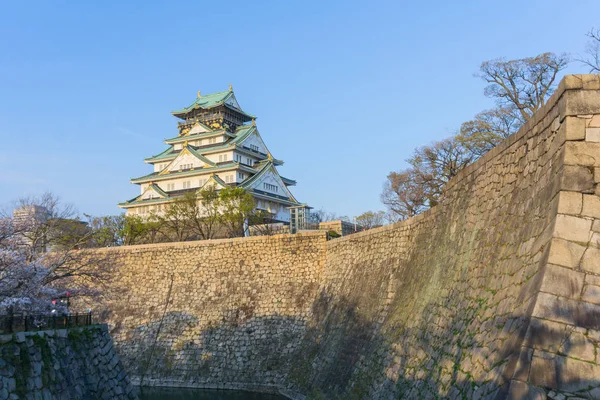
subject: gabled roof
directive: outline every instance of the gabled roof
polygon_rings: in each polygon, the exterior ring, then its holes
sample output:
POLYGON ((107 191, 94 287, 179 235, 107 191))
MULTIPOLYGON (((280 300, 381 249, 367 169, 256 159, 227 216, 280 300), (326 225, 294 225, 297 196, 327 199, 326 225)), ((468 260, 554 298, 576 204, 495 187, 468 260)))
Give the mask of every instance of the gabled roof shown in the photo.
POLYGON ((208 181, 207 182, 203 187, 208 183, 211 181, 212 181, 219 185, 223 187, 227 187, 228 185, 218 176, 214 174, 211 174, 208 181))
POLYGON ((200 122, 196 122, 190 130, 190 131, 185 134, 188 135, 192 135, 200 133, 208 132, 212 131, 212 129, 206 125, 200 122))
POLYGON ((174 151, 174 146, 170 145, 167 149, 160 153, 151 157, 144 159, 145 162, 154 161, 159 161, 162 159, 169 158, 173 156, 175 156, 180 152, 175 150, 174 151))
POLYGON ((169 197, 167 193, 162 190, 159 186, 153 183, 150 185, 149 185, 145 192, 149 189, 151 189, 161 196, 165 197, 169 197))
POLYGON ((217 164, 201 154, 201 153, 196 150, 191 146, 187 145, 182 150, 183 153, 183 150, 187 150, 193 155, 206 164, 215 167, 217 164))
POLYGON ((229 91, 219 92, 198 96, 196 100, 189 106, 179 110, 172 111, 172 115, 177 116, 182 116, 195 109, 208 109, 223 105, 246 116, 251 119, 256 117, 247 113, 246 113, 240 109, 233 107, 226 103, 228 99, 235 98, 232 88, 229 91))
POLYGON ((191 141, 199 139, 208 138, 215 136, 219 136, 223 135, 232 138, 236 135, 223 129, 219 129, 221 130, 216 130, 198 133, 190 135, 189 133, 187 134, 170 138, 164 140, 165 143, 170 145, 171 144, 179 143, 185 141, 191 141))
POLYGON ((164 175, 173 173, 169 169, 172 164, 177 161, 177 159, 186 154, 189 154, 195 157, 204 163, 210 165, 211 167, 215 167, 216 163, 207 158, 195 150, 190 146, 186 145, 168 165, 162 171, 157 174, 160 175, 164 175))
MULTIPOLYGON (((281 160, 275 159, 271 156, 270 152, 267 147, 259 133, 257 127, 254 125, 248 125, 246 129, 240 130, 235 138, 228 143, 247 149, 250 153, 256 156, 256 152, 252 150, 247 147, 243 146, 243 142, 253 134, 256 134, 263 144, 267 149, 268 153, 266 154, 270 161, 271 161, 276 165, 282 165, 285 163, 281 160)), ((265 162, 266 160, 260 161, 265 162)), ((261 152, 260 154, 264 156, 261 152)))
POLYGON ((242 182, 239 186, 249 191, 261 193, 261 194, 272 197, 281 199, 288 198, 292 202, 297 203, 297 201, 288 189, 282 179, 283 186, 287 193, 288 197, 273 194, 252 188, 252 185, 257 181, 263 176, 269 172, 273 172, 277 177, 281 178, 272 161, 268 161, 262 165, 263 167, 258 173, 242 182))
POLYGON ((248 172, 252 170, 251 168, 244 168, 244 166, 232 161, 225 163, 221 163, 209 168, 200 168, 169 172, 170 173, 155 172, 139 177, 130 179, 130 182, 137 184, 149 182, 156 180, 163 180, 170 179, 174 177, 181 177, 199 175, 205 174, 209 172, 216 172, 233 169, 242 169, 248 172))

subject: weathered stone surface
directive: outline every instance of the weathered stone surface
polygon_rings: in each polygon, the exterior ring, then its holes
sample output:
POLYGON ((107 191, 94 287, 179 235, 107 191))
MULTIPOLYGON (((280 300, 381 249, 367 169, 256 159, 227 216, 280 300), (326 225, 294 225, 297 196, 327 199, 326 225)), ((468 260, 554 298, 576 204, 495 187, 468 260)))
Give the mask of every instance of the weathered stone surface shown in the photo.
POLYGON ((589 240, 592 221, 588 219, 571 216, 559 214, 556 218, 554 237, 559 238, 578 243, 587 243, 589 240))
POLYGON ((13 340, 0 343, 0 354, 5 357, 10 354, 19 355, 19 357, 0 358, 0 399, 97 399, 99 394, 109 399, 136 399, 136 393, 131 390, 131 385, 116 356, 106 326, 95 326, 72 328, 68 330, 29 332, 20 332, 13 335, 13 340), (113 378, 118 375, 122 376, 118 381, 113 378), (97 349, 104 348, 102 355, 97 349))
POLYGON ((591 129, 591 127, 586 129, 586 133, 585 138, 586 141, 595 142, 600 142, 600 128, 595 127, 591 129))
POLYGON ((565 146, 565 164, 568 165, 595 167, 600 166, 600 143, 586 142, 567 142, 565 146))
POLYGON ((574 215, 578 215, 581 213, 583 201, 581 192, 561 191, 559 194, 558 213, 561 214, 574 215))
POLYGON ((600 218, 600 197, 593 195, 583 195, 583 208, 581 213, 582 215, 596 218, 600 218))
POLYGON ((557 388, 560 390, 570 392, 575 392, 588 389, 591 387, 598 386, 598 377, 600 377, 600 365, 564 357, 558 355, 555 361, 557 376, 557 388))
POLYGON ((579 303, 578 301, 561 298, 552 294, 540 293, 537 300, 533 314, 535 317, 546 319, 557 322, 561 322, 566 324, 577 325, 577 318, 579 303))
POLYGON ((571 330, 568 335, 567 339, 563 342, 559 352, 561 354, 568 354, 570 357, 582 360, 594 362, 596 357, 595 352, 596 352, 594 343, 583 333, 575 330, 571 330))
POLYGON ((582 299, 583 301, 595 304, 599 304, 600 306, 600 286, 586 285, 583 292, 582 299))
POLYGON ((506 398, 512 400, 546 400, 546 395, 544 390, 540 388, 537 388, 524 382, 516 380, 513 380, 510 385, 509 393, 506 398))
POLYGON ((586 248, 586 247, 579 244, 560 239, 552 239, 549 255, 548 263, 559 265, 571 268, 577 268, 579 265, 586 248))
POLYGON ((534 385, 552 389, 556 389, 558 386, 557 372, 555 366, 555 360, 542 357, 540 358, 537 353, 533 356, 530 374, 530 382, 534 385))
POLYGON ((581 262, 581 267, 583 270, 597 274, 600 274, 600 249, 591 247, 588 247, 583 255, 581 262))
POLYGON ((586 136, 586 119, 572 116, 570 116, 565 118, 562 126, 565 130, 565 136, 566 140, 584 140, 586 136))
POLYGON ((591 127, 592 128, 596 127, 600 128, 600 115, 595 115, 590 119, 588 120, 587 127, 591 127))
POLYGON ((582 290, 585 274, 568 268, 550 264, 546 268, 543 281, 541 288, 542 291, 561 296, 572 298, 579 298, 582 290))
POLYGON ((564 169, 561 186, 562 189, 568 191, 576 191, 582 193, 594 193, 595 189, 595 185, 594 176, 590 167, 571 165, 566 165, 564 169))

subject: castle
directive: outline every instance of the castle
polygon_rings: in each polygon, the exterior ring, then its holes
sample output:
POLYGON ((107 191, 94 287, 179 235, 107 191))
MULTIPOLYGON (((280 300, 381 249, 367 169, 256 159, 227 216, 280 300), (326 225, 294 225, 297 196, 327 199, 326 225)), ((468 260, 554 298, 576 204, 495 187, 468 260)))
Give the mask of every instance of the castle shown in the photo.
POLYGON ((274 158, 265 144, 258 131, 254 116, 243 111, 238 103, 231 86, 227 91, 203 95, 199 91, 196 100, 189 106, 171 113, 181 120, 178 124, 178 136, 164 140, 168 147, 162 152, 143 161, 153 166, 153 172, 147 175, 131 179, 131 183, 140 185, 141 195, 118 205, 128 214, 144 216, 153 213, 161 214, 169 203, 189 192, 195 193, 211 184, 218 190, 227 187, 240 187, 252 194, 256 202, 256 209, 266 211, 274 222, 290 222, 290 207, 301 206, 288 189, 297 183, 281 176, 275 167, 283 165, 283 161, 274 158))

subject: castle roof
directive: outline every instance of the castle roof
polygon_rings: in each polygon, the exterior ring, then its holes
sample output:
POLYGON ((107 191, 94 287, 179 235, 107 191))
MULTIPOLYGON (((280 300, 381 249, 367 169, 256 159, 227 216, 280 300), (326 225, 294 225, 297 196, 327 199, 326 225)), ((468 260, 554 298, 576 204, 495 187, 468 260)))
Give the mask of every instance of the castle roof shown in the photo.
POLYGON ((256 117, 243 111, 239 106, 236 100, 232 88, 226 91, 213 93, 205 95, 201 95, 190 105, 179 110, 172 111, 172 115, 182 118, 187 114, 196 109, 202 109, 206 110, 220 106, 224 106, 241 114, 247 117, 249 120, 256 117))

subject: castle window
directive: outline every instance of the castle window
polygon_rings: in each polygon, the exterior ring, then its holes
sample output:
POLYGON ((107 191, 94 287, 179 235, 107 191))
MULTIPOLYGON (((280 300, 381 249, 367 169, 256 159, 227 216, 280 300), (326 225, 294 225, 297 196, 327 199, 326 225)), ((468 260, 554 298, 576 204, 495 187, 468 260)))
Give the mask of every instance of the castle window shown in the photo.
POLYGON ((191 182, 189 181, 184 181, 183 184, 183 188, 186 189, 190 188, 191 186, 191 182))
POLYGON ((266 190, 273 192, 278 192, 278 186, 267 183, 263 183, 263 188, 266 190))

